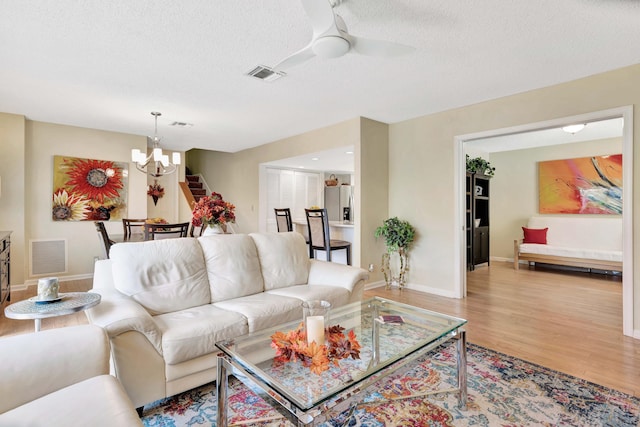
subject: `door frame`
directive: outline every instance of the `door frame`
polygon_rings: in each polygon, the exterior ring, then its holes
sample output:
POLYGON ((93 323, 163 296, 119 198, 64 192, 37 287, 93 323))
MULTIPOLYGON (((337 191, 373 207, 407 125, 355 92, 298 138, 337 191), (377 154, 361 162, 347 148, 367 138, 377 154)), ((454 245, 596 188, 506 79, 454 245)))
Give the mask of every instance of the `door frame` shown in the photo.
POLYGON ((454 183, 455 205, 454 233, 457 237, 454 242, 454 261, 456 266, 454 294, 459 298, 465 298, 467 291, 466 274, 465 189, 465 176, 466 166, 464 144, 480 139, 505 135, 515 134, 560 127, 574 123, 585 123, 622 117, 624 122, 622 134, 623 144, 623 197, 624 205, 622 217, 623 225, 623 275, 622 279, 623 315, 623 335, 634 336, 634 314, 633 245, 634 241, 633 222, 633 106, 624 106, 616 108, 511 127, 456 136, 454 138, 454 183))

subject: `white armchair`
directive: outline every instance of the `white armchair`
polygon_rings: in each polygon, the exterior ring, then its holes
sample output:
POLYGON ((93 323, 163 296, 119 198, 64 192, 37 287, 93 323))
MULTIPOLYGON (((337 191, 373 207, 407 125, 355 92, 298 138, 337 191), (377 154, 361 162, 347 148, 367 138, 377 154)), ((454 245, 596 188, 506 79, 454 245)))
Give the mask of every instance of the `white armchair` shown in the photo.
POLYGON ((0 339, 0 422, 0 426, 62 426, 66 427, 81 426, 142 426, 136 410, 117 379, 109 374, 109 340, 103 329, 93 325, 83 325, 9 337, 0 339))

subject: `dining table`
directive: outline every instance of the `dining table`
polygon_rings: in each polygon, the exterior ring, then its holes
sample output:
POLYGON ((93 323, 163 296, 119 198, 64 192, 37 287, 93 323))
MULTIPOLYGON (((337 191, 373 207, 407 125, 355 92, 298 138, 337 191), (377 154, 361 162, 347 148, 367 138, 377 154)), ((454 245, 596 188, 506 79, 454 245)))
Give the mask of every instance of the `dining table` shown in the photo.
POLYGON ((141 242, 145 241, 145 233, 131 233, 130 235, 120 234, 109 234, 109 238, 113 243, 136 242, 141 242))

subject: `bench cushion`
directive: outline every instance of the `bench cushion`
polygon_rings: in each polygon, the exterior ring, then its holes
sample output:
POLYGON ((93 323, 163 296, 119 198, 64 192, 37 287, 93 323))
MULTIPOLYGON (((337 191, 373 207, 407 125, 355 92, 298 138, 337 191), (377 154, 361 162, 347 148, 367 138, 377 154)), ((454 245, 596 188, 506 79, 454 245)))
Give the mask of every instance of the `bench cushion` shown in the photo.
POLYGON ((547 245, 584 250, 609 251, 622 251, 622 216, 612 216, 604 215, 594 216, 566 215, 561 217, 549 216, 534 216, 529 219, 528 228, 542 229, 548 227, 547 240, 547 245))

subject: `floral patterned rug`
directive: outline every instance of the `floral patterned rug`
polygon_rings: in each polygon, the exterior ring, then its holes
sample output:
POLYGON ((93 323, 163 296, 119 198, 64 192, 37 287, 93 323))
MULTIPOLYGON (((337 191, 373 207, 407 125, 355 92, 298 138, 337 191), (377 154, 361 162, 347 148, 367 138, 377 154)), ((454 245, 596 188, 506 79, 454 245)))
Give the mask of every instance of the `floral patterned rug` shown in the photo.
MULTIPOLYGON (((410 397, 439 389, 455 387, 455 346, 446 344, 429 357, 423 357, 407 372, 392 375, 376 383, 348 422, 349 426, 375 427, 380 426, 423 426, 434 427, 457 426, 638 426, 640 422, 640 399, 512 357, 468 343, 468 403, 466 411, 457 407, 457 397, 453 394, 437 394, 426 397, 410 397)), ((149 427, 216 426, 216 404, 214 384, 209 384, 173 397, 145 406, 142 422, 149 427)), ((229 393, 230 425, 270 427, 292 425, 274 409, 241 383, 231 379, 229 393)), ((344 424, 344 414, 339 414, 323 426, 334 427, 344 424)))

